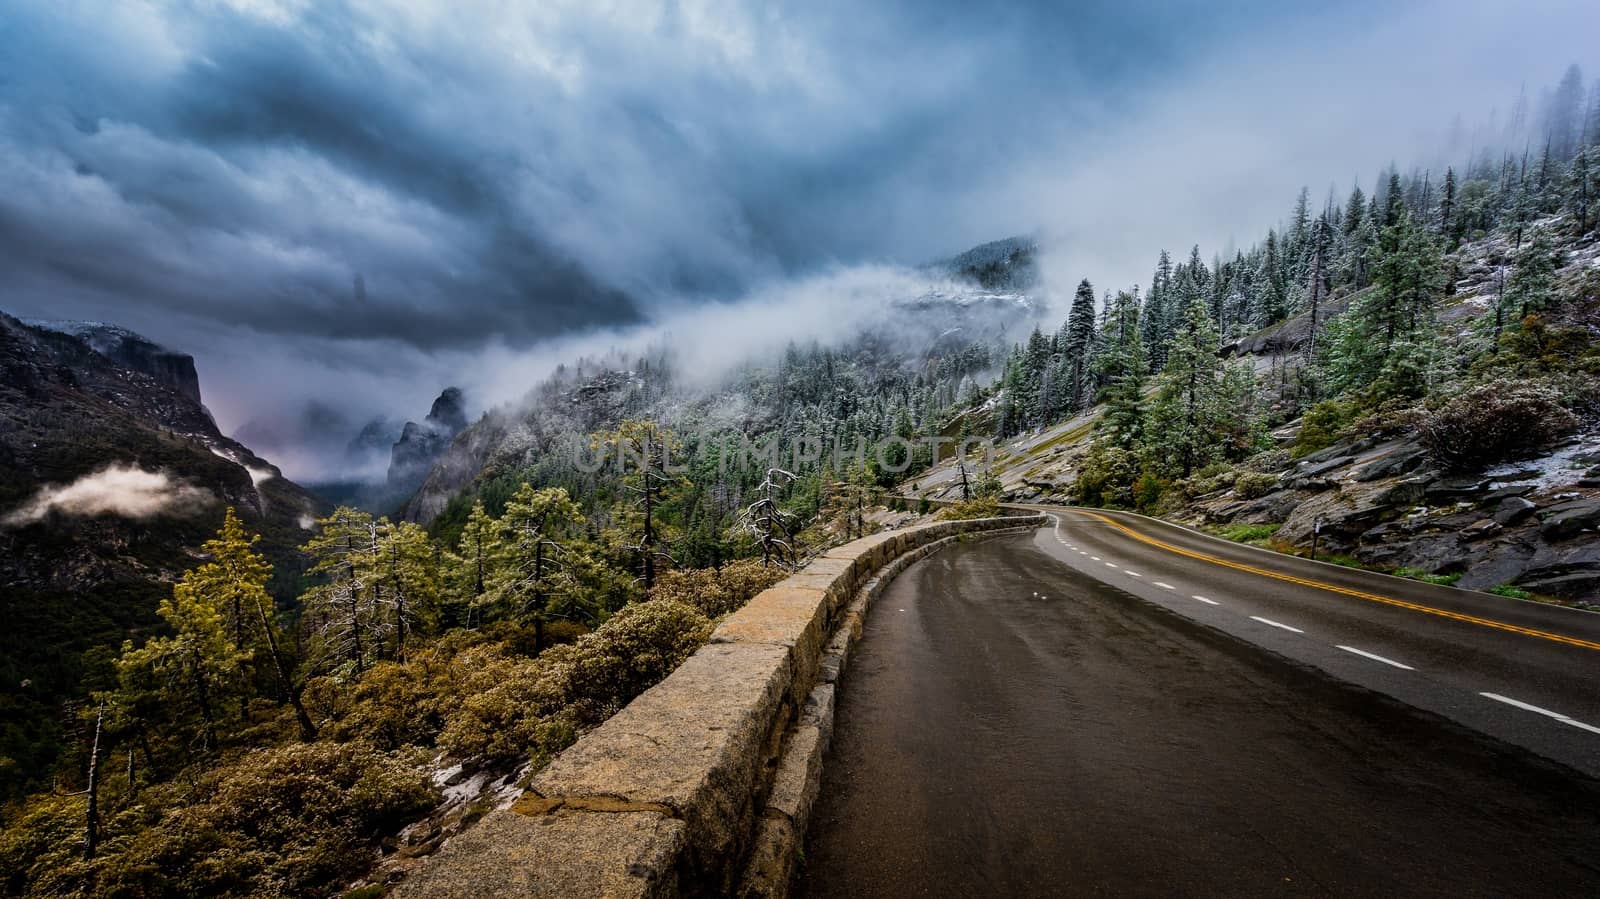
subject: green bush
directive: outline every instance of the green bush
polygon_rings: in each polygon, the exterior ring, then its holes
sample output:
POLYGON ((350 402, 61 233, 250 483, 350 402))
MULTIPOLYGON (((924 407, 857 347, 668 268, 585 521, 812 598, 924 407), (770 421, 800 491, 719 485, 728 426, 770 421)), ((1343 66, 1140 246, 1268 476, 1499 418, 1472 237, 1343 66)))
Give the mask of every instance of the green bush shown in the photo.
POLYGON ((1134 506, 1133 485, 1141 473, 1139 456, 1134 451, 1104 443, 1093 445, 1085 459, 1077 480, 1076 489, 1080 503, 1090 506, 1134 506))
POLYGON ((1433 584, 1447 586, 1452 585, 1461 579, 1463 573, 1443 574, 1436 574, 1420 569, 1403 567, 1393 570, 1394 575, 1433 584))
POLYGON ((1340 432, 1350 421, 1355 411, 1347 404, 1331 400, 1325 400, 1314 405, 1305 414, 1291 454, 1292 458, 1299 458, 1330 446, 1337 440, 1340 432))
POLYGON ((937 520, 968 520, 998 517, 1002 514, 997 500, 991 497, 985 497, 945 506, 935 516, 937 520))
POLYGON ((1257 499, 1265 496, 1279 489, 1280 479, 1276 474, 1253 472, 1241 472, 1235 479, 1233 489, 1238 496, 1244 499, 1257 499))
POLYGON ((1281 527, 1277 524, 1236 524, 1225 529, 1220 533, 1224 538, 1234 542, 1258 544, 1265 544, 1281 527))
POLYGON ((1505 597, 1523 600, 1527 600, 1532 599, 1532 594, 1528 591, 1510 584, 1502 584, 1490 588, 1487 592, 1505 597))
POLYGON ((367 868, 376 839, 437 804, 439 797, 424 773, 366 744, 316 742, 250 752, 232 764, 202 779, 191 795, 150 828, 134 836, 125 851, 104 858, 93 895, 179 895, 298 896, 324 894, 328 885, 347 880, 367 868))
POLYGON ((669 571, 660 576, 651 592, 651 599, 676 601, 697 609, 709 618, 718 618, 740 608, 758 593, 783 579, 790 572, 779 566, 765 566, 756 558, 727 563, 720 568, 680 569, 669 571))

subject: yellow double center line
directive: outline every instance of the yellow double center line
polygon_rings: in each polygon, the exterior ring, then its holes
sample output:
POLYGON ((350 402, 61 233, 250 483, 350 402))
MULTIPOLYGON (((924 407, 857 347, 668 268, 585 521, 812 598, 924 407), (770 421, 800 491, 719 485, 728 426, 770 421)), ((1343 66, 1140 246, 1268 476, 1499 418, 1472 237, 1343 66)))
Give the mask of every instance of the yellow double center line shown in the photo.
POLYGON ((1078 514, 1087 515, 1108 524, 1140 542, 1186 557, 1261 576, 1446 618, 1593 650, 1600 650, 1600 643, 1457 612, 1273 571, 1227 560, 1178 547, 1144 535, 1106 516, 1094 512, 1071 510, 1078 514))

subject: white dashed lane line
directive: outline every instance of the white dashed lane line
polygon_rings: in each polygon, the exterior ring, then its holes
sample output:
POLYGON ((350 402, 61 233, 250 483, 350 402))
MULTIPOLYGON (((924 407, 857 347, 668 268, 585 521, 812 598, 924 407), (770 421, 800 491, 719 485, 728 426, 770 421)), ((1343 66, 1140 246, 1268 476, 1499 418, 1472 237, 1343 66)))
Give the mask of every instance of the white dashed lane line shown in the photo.
POLYGON ((1092 556, 1091 554, 1090 558, 1095 561, 1101 561, 1101 558, 1097 556, 1092 556))
POLYGON ((1105 562, 1104 564, 1108 567, 1115 569, 1120 568, 1115 563, 1105 562))
POLYGON ((1143 577, 1140 573, 1132 571, 1126 571, 1125 573, 1133 577, 1143 577))
POLYGON ((1304 634, 1303 630, 1278 622, 1258 616, 1251 615, 1251 619, 1268 625, 1298 634, 1304 634))
POLYGON ((1162 582, 1154 582, 1155 586, 1163 588, 1169 590, 1176 590, 1172 585, 1162 582))
POLYGON ((1344 645, 1337 645, 1337 648, 1375 661, 1400 669, 1410 671, 1415 669, 1411 666, 1392 660, 1376 654, 1353 647, 1344 645))
POLYGON ((1527 703, 1494 693, 1484 692, 1479 695, 1519 708, 1545 716, 1561 722, 1593 733, 1600 734, 1600 728, 1571 718, 1565 715, 1527 703))
POLYGON ((1192 595, 1192 598, 1203 603, 1216 606, 1221 604, 1216 601, 1200 595, 1192 595))

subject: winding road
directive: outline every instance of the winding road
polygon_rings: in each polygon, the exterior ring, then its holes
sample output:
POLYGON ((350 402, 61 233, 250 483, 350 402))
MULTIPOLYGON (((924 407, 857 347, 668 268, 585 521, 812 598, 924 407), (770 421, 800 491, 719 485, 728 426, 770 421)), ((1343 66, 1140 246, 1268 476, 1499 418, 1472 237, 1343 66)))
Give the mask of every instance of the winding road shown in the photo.
POLYGON ((1052 525, 1032 534, 957 545, 913 565, 877 600, 840 690, 834 736, 808 838, 802 894, 814 896, 1186 895, 1596 895, 1600 881, 1600 615, 1463 591, 1322 564, 1223 541, 1138 515, 1030 506, 1053 516, 1052 525))

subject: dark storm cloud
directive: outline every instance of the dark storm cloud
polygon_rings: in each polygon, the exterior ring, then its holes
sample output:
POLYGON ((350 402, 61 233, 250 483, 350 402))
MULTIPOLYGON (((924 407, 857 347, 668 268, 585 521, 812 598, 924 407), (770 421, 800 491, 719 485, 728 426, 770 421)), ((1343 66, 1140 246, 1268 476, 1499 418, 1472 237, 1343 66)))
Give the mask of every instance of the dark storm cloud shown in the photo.
POLYGON ((444 382, 484 384, 483 400, 514 397, 550 353, 588 349, 711 303, 765 295, 761 317, 725 320, 790 333, 774 316, 842 284, 878 284, 877 274, 829 279, 838 266, 919 262, 1003 235, 1033 231, 1052 239, 1048 275, 1116 287, 1147 275, 1156 250, 1254 239, 1308 182, 1315 193, 1426 145, 1416 122, 1484 112, 1490 92, 1553 79, 1600 22, 1577 0, 1385 3, 1309 7, 1266 0, 1100 0, 987 5, 944 0, 776 2, 539 0, 167 0, 10 0, 0 11, 0 308, 25 315, 98 318, 122 323, 198 356, 207 397, 226 427, 318 398, 358 417, 375 412, 416 417, 444 382))
MULTIPOLYGON (((755 283, 827 262, 944 250, 949 236, 905 227, 900 194, 949 184, 994 162, 1093 88, 1108 96, 1136 80, 1126 47, 1171 57, 1183 43, 1157 20, 1201 11, 1200 5, 1086 4, 1065 15, 1046 5, 997 13, 962 4, 633 5, 608 13, 554 3, 544 15, 507 15, 499 5, 252 2, 132 5, 24 3, 0 19, 0 48, 17 63, 0 87, 8 152, 16 154, 0 221, 12 249, 3 265, 12 305, 76 304, 97 315, 127 303, 276 334, 394 339, 424 349, 462 345, 492 334, 516 342, 636 319, 664 297, 735 295, 755 283), (354 298, 355 277, 365 279, 367 301, 354 298)), ((1208 14, 1190 38, 1233 20, 1208 14)))

